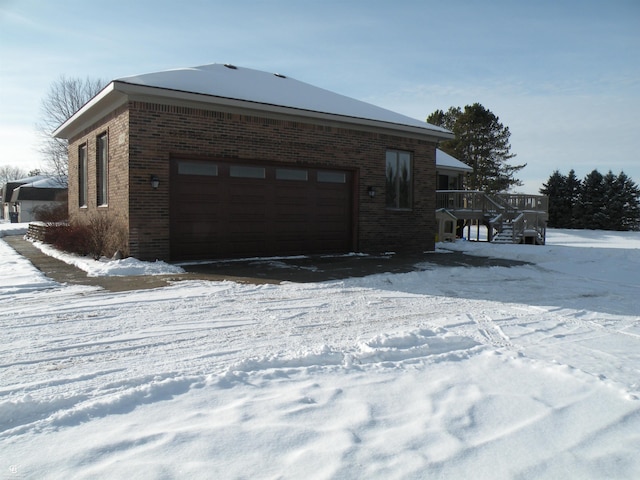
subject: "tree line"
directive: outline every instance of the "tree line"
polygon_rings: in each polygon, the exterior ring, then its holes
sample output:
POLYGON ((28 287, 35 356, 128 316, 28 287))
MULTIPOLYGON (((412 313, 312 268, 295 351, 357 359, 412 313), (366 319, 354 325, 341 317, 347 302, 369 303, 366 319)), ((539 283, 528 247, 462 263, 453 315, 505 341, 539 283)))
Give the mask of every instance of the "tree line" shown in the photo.
POLYGON ((563 175, 556 169, 540 190, 540 193, 549 197, 549 214, 548 227, 621 231, 640 230, 640 190, 637 184, 622 171, 617 176, 610 171, 603 176, 598 170, 594 170, 582 180, 578 179, 573 168, 567 175, 563 175))

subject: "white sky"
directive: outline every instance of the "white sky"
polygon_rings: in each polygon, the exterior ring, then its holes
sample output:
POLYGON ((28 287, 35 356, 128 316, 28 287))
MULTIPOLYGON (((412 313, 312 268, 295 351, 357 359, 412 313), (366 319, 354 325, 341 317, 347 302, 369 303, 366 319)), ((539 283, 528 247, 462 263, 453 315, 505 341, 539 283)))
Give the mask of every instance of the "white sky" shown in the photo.
POLYGON ((422 120, 435 110, 479 102, 496 114, 511 131, 513 162, 529 164, 518 176, 526 185, 519 190, 535 194, 556 168, 566 175, 572 167, 581 179, 592 170, 624 172, 640 183, 640 164, 636 147, 640 101, 640 3, 635 0, 523 2, 500 0, 490 2, 411 0, 392 2, 375 0, 351 1, 239 0, 235 2, 207 1, 112 1, 99 7, 83 1, 0 0, 0 164, 20 165, 27 170, 41 165, 34 126, 40 114, 40 103, 52 83, 62 76, 112 79, 130 75, 219 62, 276 72, 422 120))

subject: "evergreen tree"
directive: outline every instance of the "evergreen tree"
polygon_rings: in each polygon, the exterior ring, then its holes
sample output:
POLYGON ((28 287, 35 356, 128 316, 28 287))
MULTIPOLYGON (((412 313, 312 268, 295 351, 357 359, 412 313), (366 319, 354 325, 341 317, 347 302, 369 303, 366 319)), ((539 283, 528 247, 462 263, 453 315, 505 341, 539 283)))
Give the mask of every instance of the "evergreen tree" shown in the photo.
POLYGON ((563 223, 565 228, 579 228, 580 224, 578 216, 578 207, 582 183, 577 177, 574 170, 572 168, 566 178, 565 185, 565 191, 563 194, 563 223))
POLYGON ((556 169, 540 190, 540 193, 549 197, 548 226, 554 228, 561 228, 566 227, 566 215, 564 211, 565 203, 566 181, 568 180, 556 169))
POLYGON ((610 171, 604 177, 596 169, 586 176, 583 182, 578 181, 573 168, 565 178, 557 169, 539 191, 549 197, 549 217, 548 226, 558 228, 580 228, 623 231, 640 230, 640 188, 623 171, 617 176, 610 171))
POLYGON ((620 230, 621 219, 623 215, 624 207, 621 192, 617 191, 617 178, 610 169, 607 174, 603 177, 603 203, 604 219, 600 227, 605 230, 620 230))
POLYGON ((620 213, 618 225, 618 230, 624 231, 633 230, 640 230, 640 189, 637 184, 630 179, 622 170, 616 179, 615 190, 618 194, 616 200, 616 204, 619 209, 620 213))
POLYGON ((443 142, 441 146, 442 150, 459 159, 473 168, 470 189, 494 193, 508 190, 512 186, 522 185, 521 181, 513 176, 527 164, 512 166, 506 162, 516 155, 511 153, 509 141, 510 133, 508 127, 503 126, 498 117, 478 103, 465 106, 464 111, 458 107, 451 107, 447 112, 437 110, 427 117, 427 122, 451 130, 456 137, 452 140, 443 142))
POLYGON ((605 195, 604 178, 600 172, 594 170, 584 178, 579 196, 578 213, 579 222, 578 227, 593 230, 604 229, 607 223, 607 215, 605 209, 605 195))

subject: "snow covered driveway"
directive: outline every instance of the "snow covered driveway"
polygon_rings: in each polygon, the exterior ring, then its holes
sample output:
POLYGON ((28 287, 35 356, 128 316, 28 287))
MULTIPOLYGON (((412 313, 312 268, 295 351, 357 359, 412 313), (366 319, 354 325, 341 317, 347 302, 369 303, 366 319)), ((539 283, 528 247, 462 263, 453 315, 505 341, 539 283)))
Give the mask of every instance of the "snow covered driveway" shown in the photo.
POLYGON ((640 233, 550 231, 548 246, 499 246, 461 242, 441 247, 535 263, 512 268, 447 268, 403 274, 387 274, 316 284, 246 285, 229 282, 181 282, 158 290, 110 293, 95 288, 59 285, 45 279, 0 239, 0 268, 12 274, 0 281, 0 474, 8 478, 539 478, 640 478, 640 233))

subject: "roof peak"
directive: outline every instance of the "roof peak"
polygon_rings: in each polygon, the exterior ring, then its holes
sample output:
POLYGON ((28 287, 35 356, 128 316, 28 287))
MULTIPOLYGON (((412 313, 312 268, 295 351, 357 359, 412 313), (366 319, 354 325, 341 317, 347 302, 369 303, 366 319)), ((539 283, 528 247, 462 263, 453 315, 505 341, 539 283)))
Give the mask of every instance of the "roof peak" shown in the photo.
POLYGON ((111 109, 121 105, 132 95, 151 95, 183 101, 200 102, 213 106, 217 104, 281 114, 293 114, 303 117, 343 122, 355 125, 383 128, 418 135, 426 135, 435 141, 454 138, 452 133, 445 129, 372 104, 349 97, 303 82, 282 74, 262 71, 230 64, 214 63, 193 67, 187 67, 125 77, 114 80, 54 132, 55 137, 68 138, 83 128, 85 124, 98 119, 111 109))
POLYGON ((239 100, 262 104, 292 108, 300 110, 382 122, 416 128, 438 134, 449 134, 448 130, 398 113, 300 81, 283 74, 263 71, 240 66, 230 63, 214 63, 191 67, 186 67, 120 78, 115 81, 133 84, 239 100))

